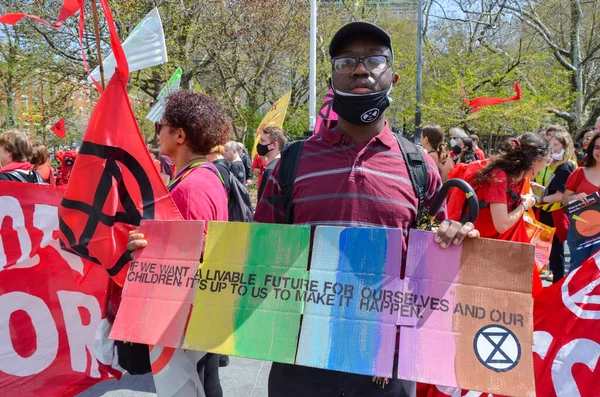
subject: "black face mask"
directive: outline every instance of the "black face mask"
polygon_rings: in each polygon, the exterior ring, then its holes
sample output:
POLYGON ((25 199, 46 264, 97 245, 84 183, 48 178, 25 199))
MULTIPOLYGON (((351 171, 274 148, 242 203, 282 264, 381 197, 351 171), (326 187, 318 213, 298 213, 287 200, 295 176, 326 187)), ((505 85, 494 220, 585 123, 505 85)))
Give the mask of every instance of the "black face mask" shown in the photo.
POLYGON ((340 117, 355 125, 362 125, 369 124, 377 120, 392 101, 389 95, 392 85, 390 88, 384 91, 361 95, 340 92, 334 88, 333 109, 340 117))
POLYGON ((457 145, 456 145, 452 147, 452 150, 455 155, 457 155, 461 153, 462 151, 462 149, 457 145))
POLYGON ((269 152, 274 149, 269 149, 268 146, 273 143, 270 143, 266 145, 265 145, 258 143, 256 148, 257 150, 257 154, 261 156, 264 156, 269 153, 269 152))

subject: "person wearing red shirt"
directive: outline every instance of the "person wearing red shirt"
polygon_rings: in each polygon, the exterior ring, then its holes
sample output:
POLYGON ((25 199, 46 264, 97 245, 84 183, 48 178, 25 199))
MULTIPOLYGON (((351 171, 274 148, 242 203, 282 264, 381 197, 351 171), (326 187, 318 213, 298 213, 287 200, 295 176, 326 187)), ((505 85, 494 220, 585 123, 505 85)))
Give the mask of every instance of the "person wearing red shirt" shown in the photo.
POLYGON ((37 142, 32 145, 32 156, 30 161, 34 166, 34 170, 39 173, 42 179, 47 183, 52 186, 56 186, 56 179, 54 174, 55 170, 50 163, 50 156, 46 147, 46 146, 39 142, 37 142))
POLYGON ((261 156, 257 154, 256 153, 253 160, 251 170, 252 168, 252 173, 257 176, 257 186, 261 186, 263 172, 267 167, 269 163, 265 156, 261 156))
POLYGON ((28 161, 32 154, 32 145, 28 137, 24 132, 17 130, 9 130, 0 134, 0 172, 4 172, 17 170, 22 171, 32 171, 35 166, 28 161))
POLYGON ((519 222, 525 213, 537 203, 537 199, 531 194, 523 192, 524 178, 533 179, 546 164, 549 150, 548 142, 537 134, 527 133, 516 139, 510 139, 505 142, 500 155, 492 159, 475 177, 474 182, 480 203, 480 212, 475 224, 482 237, 499 239, 519 222))
MULTIPOLYGON (((600 134, 595 134, 586 149, 586 162, 584 166, 575 170, 567 179, 565 187, 565 191, 562 198, 562 204, 567 205, 573 201, 579 201, 583 203, 587 203, 587 196, 596 192, 600 192, 600 134)), ((589 247, 578 249, 574 240, 573 225, 571 224, 568 230, 567 240, 570 250, 571 260, 570 271, 577 268, 598 249, 598 246, 593 245, 589 247)))
POLYGON ((480 140, 478 136, 472 133, 469 137, 471 138, 473 145, 473 149, 475 153, 478 158, 478 160, 485 160, 485 154, 481 148, 479 146, 480 140))
MULTIPOLYGON (((228 215, 226 190, 218 170, 207 158, 212 148, 225 143, 230 126, 230 122, 221 106, 208 96, 184 90, 169 95, 163 117, 157 129, 160 152, 172 159, 177 173, 167 186, 170 193, 183 218, 187 220, 204 220, 203 246, 209 221, 228 221, 228 215)), ((195 382, 190 379, 181 387, 179 395, 205 395, 209 397, 222 397, 222 390, 218 375, 219 355, 208 353, 197 364, 198 373, 204 373, 203 390, 198 390, 195 382)), ((129 238, 128 249, 134 251, 147 245, 143 235, 137 231, 132 231, 129 238)))

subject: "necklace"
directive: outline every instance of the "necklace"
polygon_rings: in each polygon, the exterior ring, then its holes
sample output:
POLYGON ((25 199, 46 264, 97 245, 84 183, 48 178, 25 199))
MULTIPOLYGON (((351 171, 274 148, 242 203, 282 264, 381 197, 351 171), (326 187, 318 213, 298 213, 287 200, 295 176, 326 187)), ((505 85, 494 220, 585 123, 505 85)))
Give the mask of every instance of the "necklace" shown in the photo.
POLYGON ((190 160, 182 170, 178 172, 177 176, 168 183, 167 188, 170 191, 183 179, 191 173, 194 169, 203 165, 207 163, 206 161, 196 161, 199 160, 206 160, 205 156, 190 160))

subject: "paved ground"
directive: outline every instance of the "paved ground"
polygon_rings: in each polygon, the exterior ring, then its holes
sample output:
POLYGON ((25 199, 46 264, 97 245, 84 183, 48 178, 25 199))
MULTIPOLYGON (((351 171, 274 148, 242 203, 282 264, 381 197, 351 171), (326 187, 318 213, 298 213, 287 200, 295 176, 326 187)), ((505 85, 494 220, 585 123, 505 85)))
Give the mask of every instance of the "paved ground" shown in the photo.
MULTIPOLYGON (((267 381, 271 363, 262 361, 234 357, 230 357, 230 365, 224 368, 220 368, 220 377, 224 393, 224 397, 236 397, 240 396, 249 397, 267 397, 267 381)), ((82 393, 76 397, 147 397, 156 396, 153 380, 151 374, 140 376, 125 376, 120 381, 112 380, 98 384, 82 393)))

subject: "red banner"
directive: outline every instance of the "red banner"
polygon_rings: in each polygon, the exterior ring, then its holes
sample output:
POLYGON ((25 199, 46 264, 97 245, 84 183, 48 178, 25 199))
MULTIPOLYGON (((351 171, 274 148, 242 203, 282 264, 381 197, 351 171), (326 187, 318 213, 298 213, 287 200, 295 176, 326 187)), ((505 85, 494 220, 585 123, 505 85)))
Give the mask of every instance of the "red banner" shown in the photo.
MULTIPOLYGON (((573 397, 600 396, 600 320, 600 252, 594 257, 590 258, 578 269, 571 273, 558 283, 545 289, 534 297, 534 354, 534 365, 536 381, 536 395, 547 397, 573 397)), ((418 397, 435 397, 488 396, 477 392, 460 390, 438 386, 418 384, 418 397)))
POLYGON ((106 334, 108 326, 106 315, 106 292, 109 278, 102 268, 62 250, 57 239, 58 223, 58 208, 64 190, 46 186, 13 182, 0 182, 0 332, 0 389, 3 396, 73 396, 99 382, 110 378, 111 348, 107 358, 95 356, 95 335, 106 334))

